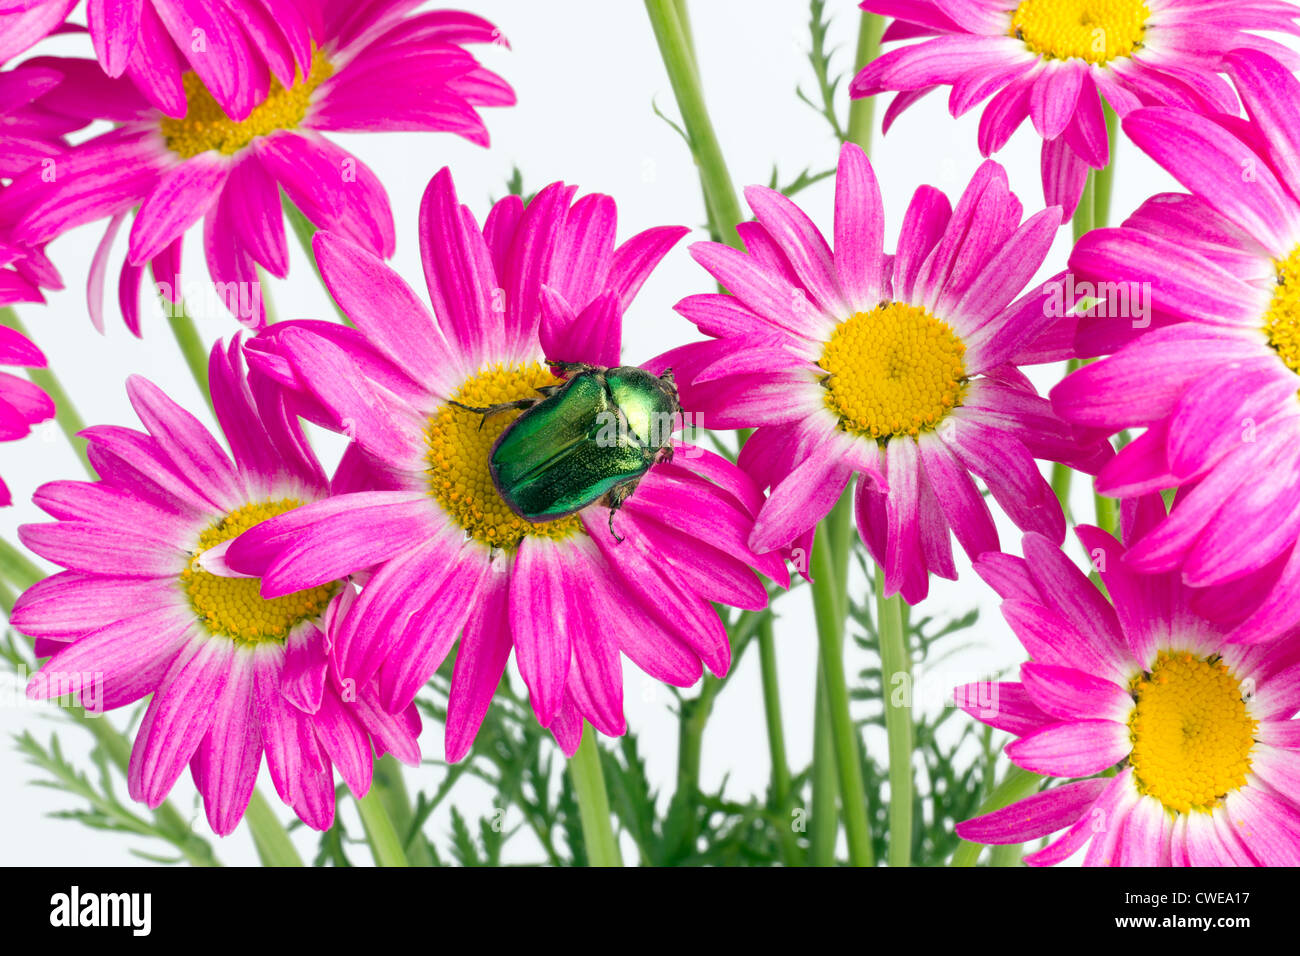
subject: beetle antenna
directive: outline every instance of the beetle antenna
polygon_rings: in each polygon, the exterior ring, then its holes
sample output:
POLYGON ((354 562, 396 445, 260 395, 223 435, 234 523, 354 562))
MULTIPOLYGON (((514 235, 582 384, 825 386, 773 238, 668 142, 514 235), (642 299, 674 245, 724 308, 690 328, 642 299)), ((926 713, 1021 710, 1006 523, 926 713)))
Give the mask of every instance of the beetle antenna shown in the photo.
POLYGON ((481 416, 479 427, 480 432, 488 417, 508 410, 529 408, 537 402, 533 399, 524 399, 483 407, 471 406, 449 399, 446 404, 450 406, 478 414, 481 416))

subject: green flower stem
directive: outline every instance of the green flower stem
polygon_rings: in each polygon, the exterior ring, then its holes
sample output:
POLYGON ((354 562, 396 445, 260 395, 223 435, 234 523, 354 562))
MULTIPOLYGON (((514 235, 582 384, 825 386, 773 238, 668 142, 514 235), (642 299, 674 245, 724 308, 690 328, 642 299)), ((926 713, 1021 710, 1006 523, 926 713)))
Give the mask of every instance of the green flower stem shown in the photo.
MULTIPOLYGON (((1115 168, 1115 152, 1117 145, 1117 116, 1107 104, 1104 108, 1110 153, 1110 164, 1094 173, 1094 185, 1093 228, 1102 228, 1108 224, 1113 192, 1115 168)), ((1097 526, 1117 536, 1120 531, 1120 508, 1118 500, 1097 493, 1094 486, 1094 507, 1097 526)))
POLYGON ((244 816, 244 821, 250 830, 261 865, 269 867, 302 867, 304 863, 272 808, 258 790, 254 790, 244 816))
POLYGON ((809 863, 813 866, 823 867, 835 865, 835 853, 839 827, 837 809, 839 791, 834 749, 830 731, 830 718, 826 700, 825 681, 819 654, 814 722, 814 750, 812 772, 812 792, 810 813, 809 852, 809 863))
MULTIPOLYGON (((818 656, 814 722, 814 752, 812 772, 812 796, 809 858, 813 866, 834 866, 839 826, 838 812, 840 789, 822 659, 820 650, 818 656)), ((834 573, 832 579, 837 599, 837 613, 842 621, 848 615, 847 579, 853 529, 850 518, 851 488, 844 495, 823 525, 823 539, 830 545, 834 573)))
MULTIPOLYGON (((864 11, 861 18, 854 62, 853 77, 880 54, 881 37, 884 29, 884 17, 864 11)), ((846 133, 848 141, 856 143, 870 156, 875 114, 876 96, 851 100, 848 125, 846 133)))
MULTIPOLYGON (((1009 770, 999 785, 980 807, 977 815, 983 815, 1005 807, 1036 792, 1044 778, 1013 765, 1009 770)), ((985 845, 962 840, 948 864, 953 867, 968 867, 975 866, 985 845)))
POLYGON ((783 860, 788 867, 801 864, 801 854, 794 835, 790 801, 792 786, 785 740, 776 663, 773 617, 768 613, 760 622, 757 635, 760 658, 765 716, 771 762, 771 797, 774 810, 782 817, 776 827, 780 840, 783 860))
POLYGON ((1118 536, 1120 531, 1120 501, 1106 496, 1094 491, 1094 503, 1096 514, 1097 527, 1118 536))
POLYGON ((1021 866, 1024 848, 1022 844, 1007 844, 991 846, 989 857, 989 865, 996 868, 1021 866))
POLYGON ((400 838, 386 808, 381 791, 373 786, 365 796, 355 801, 361 818, 367 841, 377 867, 405 867, 409 866, 400 838))
POLYGON ((169 326, 193 378, 209 409, 213 409, 208 373, 208 351, 203 342, 193 318, 189 314, 183 301, 171 303, 164 300, 162 304, 166 313, 169 326))
POLYGON ((292 230, 304 252, 306 257, 343 325, 354 325, 334 298, 323 278, 314 253, 313 240, 317 228, 282 190, 281 197, 283 210, 292 230))
POLYGON ((6 539, 0 537, 0 577, 20 590, 25 590, 47 576, 21 550, 6 539))
POLYGON ((706 106, 687 25, 683 21, 684 7, 676 0, 645 0, 645 5, 700 173, 707 207, 723 242, 737 248, 743 247, 735 227, 743 218, 738 196, 731 178, 706 106))
POLYGON ((377 790, 389 817, 402 840, 404 852, 410 865, 423 867, 432 866, 434 861, 426 843, 421 834, 413 832, 414 816, 402 771, 402 765, 390 754, 379 759, 375 764, 372 791, 377 790))
MULTIPOLYGON (((714 701, 725 685, 727 679, 705 674, 700 692, 695 698, 682 698, 679 729, 679 744, 676 798, 686 798, 697 790, 701 762, 703 734, 711 714, 714 701)), ((733 671, 762 622, 771 612, 766 609, 759 611, 744 611, 726 627, 731 645, 731 667, 733 671)))
MULTIPOLYGON (((1090 172, 1072 222, 1074 243, 1093 228, 1097 172, 1090 172)), ((1072 486, 1074 471, 1068 465, 1058 462, 1053 464, 1051 475, 1051 486, 1062 507, 1067 522, 1073 522, 1069 498, 1072 486)), ((1070 359, 1067 364, 1066 375, 1072 373, 1083 365, 1078 359, 1070 359)))
POLYGON ((1114 111, 1108 104, 1104 104, 1104 114, 1109 146, 1110 161, 1108 165, 1092 174, 1094 186, 1092 218, 1092 228, 1101 228, 1108 225, 1112 201, 1116 161, 1115 152, 1117 146, 1118 118, 1114 111))
POLYGON ((690 56, 692 64, 698 74, 698 63, 690 21, 687 0, 673 0, 675 11, 682 33, 686 48, 690 56))
MULTIPOLYGON (((1094 229, 1105 227, 1108 223, 1113 194, 1118 123, 1117 116, 1109 106, 1104 104, 1106 128, 1109 142, 1110 162, 1101 169, 1090 172, 1073 221, 1073 237, 1076 244, 1085 234, 1094 229)), ((1069 499, 1073 470, 1060 463, 1054 463, 1051 484, 1068 520, 1072 520, 1069 499)), ((1117 502, 1094 492, 1094 504, 1098 527, 1117 533, 1119 524, 1119 510, 1117 502)), ((1085 363, 1073 358, 1067 365, 1067 374, 1074 372, 1085 363)))
MULTIPOLYGON (((91 477, 96 477, 86 452, 86 441, 78 435, 86 426, 55 374, 49 368, 31 368, 26 370, 30 380, 44 391, 56 405, 55 421, 64 433, 81 463, 91 477)), ((0 323, 30 338, 29 334, 13 307, 0 307, 0 323)))
POLYGON ((1094 228, 1094 219, 1096 184, 1096 172, 1092 171, 1088 175, 1079 203, 1072 221, 1073 238, 1076 243, 1085 235, 1094 228))
POLYGON ((578 750, 568 762, 568 768, 578 804, 582 831, 590 867, 622 867, 623 863, 616 837, 613 830, 610 806, 600 761, 601 757, 596 739, 596 731, 584 721, 581 741, 578 750))
POLYGON ((849 561, 852 554, 854 530, 852 519, 853 505, 853 488, 851 484, 842 495, 823 526, 831 548, 834 586, 839 600, 838 614, 842 620, 847 619, 850 609, 848 595, 848 577, 849 561))
POLYGON ((821 538, 812 553, 813 600, 830 723, 830 729, 838 771, 842 810, 848 842, 850 864, 856 866, 872 866, 874 861, 865 790, 862 777, 859 735, 850 710, 843 651, 846 598, 840 591, 836 573, 837 557, 833 554, 834 544, 844 533, 842 528, 835 530, 835 525, 847 522, 851 497, 847 492, 823 523, 821 538))
POLYGON ((890 866, 905 867, 911 865, 913 794, 913 778, 912 759, 914 745, 910 687, 905 682, 902 703, 895 704, 895 675, 903 674, 909 683, 911 670, 901 610, 902 596, 884 597, 884 573, 877 570, 876 579, 877 616, 882 672, 882 694, 888 743, 890 788, 888 862, 890 866))
MULTIPOLYGON (((1067 523, 1073 523, 1072 512, 1070 498, 1074 470, 1061 462, 1056 462, 1052 464, 1050 484, 1053 491, 1060 504, 1067 523)), ((1083 365, 1078 359, 1071 359, 1067 362, 1066 375, 1071 374, 1083 365)))

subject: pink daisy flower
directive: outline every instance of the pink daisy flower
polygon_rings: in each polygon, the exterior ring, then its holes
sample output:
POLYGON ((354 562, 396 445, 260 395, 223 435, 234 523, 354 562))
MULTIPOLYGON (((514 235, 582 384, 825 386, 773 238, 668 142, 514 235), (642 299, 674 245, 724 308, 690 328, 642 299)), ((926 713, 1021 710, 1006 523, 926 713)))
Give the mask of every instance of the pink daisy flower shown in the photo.
POLYGON ((493 25, 467 14, 441 10, 407 16, 407 2, 356 5, 329 4, 321 41, 308 63, 287 86, 276 79, 245 120, 231 119, 197 73, 184 75, 188 111, 178 119, 156 109, 129 79, 106 80, 92 60, 37 59, 29 63, 62 71, 67 80, 41 98, 43 108, 80 121, 111 120, 116 127, 66 151, 57 158, 57 176, 35 167, 18 176, 0 200, 0 228, 9 223, 13 240, 37 246, 80 224, 107 218, 110 223, 91 266, 89 311, 98 328, 102 326, 101 290, 111 243, 132 208, 136 207, 118 295, 127 324, 139 334, 139 284, 146 264, 174 302, 183 238, 189 227, 204 218, 204 247, 208 269, 227 307, 250 327, 264 322, 257 265, 280 278, 288 273, 288 250, 280 201, 281 189, 316 226, 341 232, 381 257, 391 256, 394 246, 392 216, 385 190, 368 167, 325 137, 324 133, 391 130, 451 131, 486 146, 488 134, 476 107, 513 104, 514 93, 500 78, 480 66, 461 44, 497 40, 493 25))
POLYGON ((621 653, 656 680, 689 687, 708 669, 725 674, 731 657, 726 634, 712 601, 752 610, 766 606, 768 593, 752 568, 785 585, 789 579, 779 556, 757 557, 745 543, 762 495, 741 471, 715 455, 680 446, 674 460, 653 465, 617 516, 619 541, 611 534, 609 511, 598 503, 567 516, 534 524, 517 516, 500 497, 489 474, 488 454, 516 411, 486 416, 451 403, 479 408, 537 396, 537 388, 561 384, 547 360, 619 365, 622 313, 661 258, 687 230, 673 227, 649 229, 616 246, 616 207, 608 196, 592 195, 573 202, 574 190, 556 182, 526 205, 516 196, 495 204, 481 229, 456 196, 450 173, 443 169, 426 189, 420 212, 420 247, 433 312, 373 254, 338 234, 318 233, 314 247, 325 282, 358 330, 329 323, 277 323, 252 342, 259 368, 299 395, 303 414, 348 433, 380 477, 377 489, 344 495, 289 513, 240 537, 227 556, 234 567, 261 576, 264 597, 317 586, 340 572, 375 569, 335 640, 340 673, 359 682, 378 679, 383 706, 396 712, 407 706, 459 639, 446 722, 446 759, 456 762, 468 751, 513 650, 538 719, 570 756, 579 744, 584 719, 607 736, 623 734, 621 653))
MULTIPOLYGON (((55 405, 42 390, 27 379, 15 375, 7 371, 0 371, 0 442, 12 441, 28 435, 32 425, 52 418, 55 412, 55 405)), ((45 367, 46 359, 42 352, 22 334, 5 326, 0 326, 0 366, 45 367)), ((6 295, 11 284, 7 277, 14 275, 11 271, 0 268, 0 307, 16 300, 6 295)), ((0 479, 0 507, 12 504, 12 496, 6 484, 0 479)), ((0 244, 0 264, 3 264, 3 246, 0 244)))
POLYGON ((1076 338, 1081 355, 1117 353, 1070 376, 1052 392, 1054 406, 1066 419, 1110 430, 1146 427, 1099 475, 1098 490, 1125 498, 1165 487, 1185 489, 1171 515, 1133 545, 1126 558, 1137 571, 1180 571, 1188 586, 1217 585, 1253 577, 1254 612, 1230 637, 1249 642, 1265 638, 1275 612, 1293 603, 1300 576, 1300 401, 1300 304, 1295 277, 1300 273, 1300 124, 1295 115, 1300 85, 1285 67, 1255 51, 1236 51, 1227 57, 1252 123, 1229 117, 1208 118, 1163 108, 1136 111, 1124 122, 1127 134, 1193 193, 1156 195, 1120 228, 1096 231, 1078 244, 1070 262, 1079 279, 1148 298, 1149 317, 1135 322, 1110 302, 1082 320, 1076 338))
POLYGON ((886 591, 916 603, 927 593, 929 573, 955 579, 950 531, 971 556, 999 548, 997 532, 975 476, 1020 527, 1063 541, 1065 517, 1034 459, 1060 460, 1091 473, 1110 455, 1109 446, 1062 423, 1016 366, 1066 355, 1043 335, 1053 323, 1049 295, 1060 276, 1017 298, 1042 263, 1059 225, 1060 209, 1052 206, 1022 222, 1022 208, 998 163, 985 162, 953 210, 944 194, 927 186, 917 191, 905 216, 896 256, 885 255, 882 199, 870 162, 852 143, 841 151, 836 188, 834 250, 797 205, 771 189, 751 186, 745 193, 758 221, 739 226, 748 253, 714 243, 697 243, 690 252, 731 295, 703 294, 685 298, 676 309, 714 339, 663 354, 650 368, 674 367, 685 404, 716 428, 757 428, 742 450, 739 466, 772 490, 750 537, 749 546, 760 554, 801 539, 806 550, 813 530, 857 474, 856 513, 859 532, 885 573, 886 591))
MULTIPOLYGON (((961 837, 981 843, 1024 843, 1065 830, 1054 842, 1024 858, 1031 866, 1060 863, 1087 845, 1085 865, 1188 866, 1300 864, 1300 723, 1291 718, 1300 707, 1300 649, 1292 615, 1274 617, 1275 634, 1287 639, 1254 648, 1225 642, 1223 628, 1195 613, 1191 593, 1174 573, 1142 576, 1125 561, 1125 547, 1102 530, 1084 526, 1077 533, 1100 573, 1114 606, 1053 543, 1031 533, 1024 538, 1024 558, 990 553, 976 562, 977 571, 1003 596, 1002 612, 1033 660, 1021 665, 1019 682, 968 685, 957 689, 956 702, 980 721, 1015 735, 1005 754, 1018 767, 1051 777, 1079 778, 958 826, 961 837)), ((1164 504, 1154 495, 1124 504, 1125 539, 1139 537, 1164 520, 1164 504)))
MULTIPOLYGON (((100 713, 152 696, 135 739, 127 777, 130 796, 156 808, 188 765, 215 833, 228 834, 238 825, 254 786, 264 752, 276 791, 307 825, 324 830, 334 816, 334 767, 357 796, 369 790, 374 752, 417 764, 419 718, 413 707, 393 716, 376 707, 374 687, 341 681, 331 667, 329 633, 349 608, 355 591, 339 578, 269 601, 258 596, 258 581, 231 571, 223 557, 232 539, 249 527, 329 495, 330 485, 294 420, 274 396, 244 380, 238 341, 228 348, 214 347, 210 369, 214 404, 234 458, 191 416, 145 379, 131 377, 127 392, 149 433, 107 425, 87 429, 90 459, 103 480, 42 485, 33 499, 57 521, 20 527, 20 538, 30 550, 68 569, 37 584, 19 597, 10 622, 36 640, 37 656, 54 655, 29 682, 28 696, 44 699, 79 690, 83 703, 100 713)), ((351 480, 342 469, 335 482, 351 480)))
MULTIPOLYGON (((175 116, 185 115, 187 94, 182 75, 192 70, 226 113, 242 120, 266 97, 273 78, 286 87, 292 84, 297 69, 309 73, 314 45, 321 41, 325 17, 349 15, 357 6, 306 0, 88 0, 85 10, 88 31, 100 66, 110 77, 128 76, 155 107, 175 116)), ((0 0, 0 63, 29 48, 51 33, 82 28, 64 24, 78 0, 0 0)), ((372 1, 361 9, 397 6, 392 0, 372 1)))
POLYGON ((949 110, 958 117, 992 96, 979 121, 979 148, 986 157, 1000 150, 1028 117, 1043 140, 1042 177, 1047 204, 1060 204, 1069 219, 1077 205, 1089 171, 1109 164, 1109 147, 1101 99, 1122 116, 1139 107, 1163 105, 1204 113, 1237 111, 1237 99, 1220 74, 1223 53, 1238 47, 1268 51, 1294 68, 1300 68, 1300 57, 1278 42, 1248 31, 1298 32, 1299 7, 1277 0, 1020 0, 864 0, 863 9, 895 18, 884 39, 930 38, 887 53, 868 65, 854 80, 850 91, 855 98, 899 90, 884 119, 886 131, 902 111, 935 88, 950 85, 949 110))

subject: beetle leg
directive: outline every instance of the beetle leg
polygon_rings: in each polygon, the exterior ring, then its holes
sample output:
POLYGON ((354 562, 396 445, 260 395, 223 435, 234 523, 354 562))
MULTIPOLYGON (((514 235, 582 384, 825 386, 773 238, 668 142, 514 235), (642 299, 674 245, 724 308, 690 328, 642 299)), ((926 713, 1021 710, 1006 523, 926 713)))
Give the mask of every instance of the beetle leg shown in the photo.
POLYGON ((548 360, 546 364, 551 367, 565 374, 576 373, 582 373, 594 371, 597 368, 587 363, 575 362, 556 361, 548 360))
POLYGON ((446 401, 448 405, 482 415, 479 426, 481 430, 488 417, 513 409, 526 409, 537 403, 536 399, 527 398, 485 407, 470 406, 451 400, 446 401))
POLYGON ((634 491, 640 479, 636 478, 615 486, 607 493, 607 502, 609 509, 609 528, 611 535, 617 543, 622 543, 625 539, 614 530, 614 517, 634 491))

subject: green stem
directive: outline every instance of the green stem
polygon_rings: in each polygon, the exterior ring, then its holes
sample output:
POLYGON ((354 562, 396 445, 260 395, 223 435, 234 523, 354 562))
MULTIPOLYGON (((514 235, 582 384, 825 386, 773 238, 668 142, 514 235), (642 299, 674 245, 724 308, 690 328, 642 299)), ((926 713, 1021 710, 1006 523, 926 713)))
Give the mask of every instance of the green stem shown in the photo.
POLYGON ((4 538, 0 538, 0 577, 23 591, 35 584, 46 576, 21 550, 4 538))
POLYGON ((355 801, 359 812, 368 844, 377 867, 405 867, 409 865, 401 840, 386 807, 380 790, 373 786, 365 796, 355 801))
POLYGON ((1090 172, 1088 176, 1077 208, 1072 221, 1073 238, 1076 243, 1085 235, 1094 228, 1094 218, 1096 183, 1096 172, 1090 172))
POLYGON ((6 618, 11 617, 17 595, 9 585, 6 578, 0 577, 0 606, 6 618))
POLYGON ((577 751, 568 762, 568 768, 578 804, 582 830, 589 866, 606 867, 623 867, 623 861, 613 829, 610 807, 601 766, 601 759, 594 728, 584 722, 581 742, 577 751))
POLYGON ((846 620, 850 611, 850 601, 848 595, 848 573, 855 531, 852 520, 853 485, 849 485, 822 526, 831 548, 834 586, 839 600, 838 614, 842 620, 846 620))
MULTIPOLYGON (((848 125, 846 133, 848 141, 856 143, 870 156, 875 114, 876 96, 851 99, 848 125)), ((853 77, 879 55, 881 38, 884 28, 884 18, 876 14, 864 12, 861 17, 854 63, 853 77)))
POLYGON ((208 353, 193 319, 189 314, 183 301, 172 304, 164 301, 163 305, 168 317, 168 324, 197 386, 209 409, 213 408, 208 375, 208 353))
MULTIPOLYGON (((88 474, 93 478, 95 474, 86 452, 86 441, 78 434, 87 427, 55 374, 49 368, 31 368, 26 370, 29 379, 46 393, 56 406, 55 420, 67 438, 78 458, 88 474)), ((30 335, 14 309, 6 306, 0 309, 0 323, 31 339, 30 335)))
POLYGON ((413 832, 414 816, 400 763, 390 753, 376 761, 371 789, 378 792, 393 826, 402 838, 404 851, 410 865, 425 867, 434 865, 426 840, 421 833, 413 832))
POLYGON ((255 789, 245 812, 244 819, 252 836, 259 859, 264 867, 303 867, 303 862, 274 811, 259 791, 255 789))
MULTIPOLYGON (((1043 781, 1043 777, 1013 766, 1009 770, 999 785, 980 807, 976 815, 983 815, 1005 807, 1034 793, 1043 781)), ((984 845, 963 840, 954 852, 949 864, 953 867, 968 867, 976 865, 984 845)))
POLYGON ((1120 502, 1116 499, 1111 498, 1094 491, 1094 504, 1096 513, 1097 527, 1118 537, 1120 530, 1120 502))
MULTIPOLYGON (((1077 244, 1079 240, 1093 228, 1095 201, 1096 172, 1090 172, 1072 222, 1073 241, 1077 244)), ((1069 502, 1073 476, 1073 469, 1063 463, 1055 462, 1052 469, 1051 485, 1063 509, 1067 522, 1073 523, 1072 513, 1069 502)), ((1067 364, 1066 375, 1072 373, 1082 366, 1079 359, 1070 359, 1067 364)))
POLYGON ((700 173, 707 207, 715 218, 721 241, 740 249, 742 245, 735 227, 743 218, 738 196, 731 178, 706 106, 687 25, 683 23, 677 0, 645 0, 645 5, 700 173))
POLYGON ((800 857, 792 826, 790 799, 792 786, 787 753, 781 708, 775 647, 773 619, 769 613, 759 624, 758 639, 765 715, 771 763, 771 795, 773 808, 781 817, 778 829, 784 862, 789 866, 798 865, 800 857))
MULTIPOLYGON (((1115 151, 1117 147, 1117 117, 1110 105, 1104 105, 1110 153, 1110 161, 1108 165, 1094 174, 1095 191, 1093 213, 1093 228, 1102 228, 1108 224, 1112 198, 1115 170, 1115 151)), ((1098 527, 1117 536, 1120 531, 1120 509, 1118 501, 1098 493, 1094 486, 1094 508, 1098 527)))
POLYGON ((1105 123, 1108 137, 1110 160, 1108 165, 1092 174, 1094 188, 1092 218, 1092 228, 1101 228, 1108 225, 1112 202, 1116 161, 1115 152, 1118 142, 1118 118, 1114 111, 1108 104, 1104 104, 1105 123))
POLYGON ((354 325, 334 298, 323 278, 314 253, 313 240, 317 228, 282 190, 281 195, 282 207, 289 224, 316 276, 324 289, 335 311, 343 323, 350 326, 354 325))
POLYGON ((814 749, 812 771, 812 792, 810 812, 809 861, 812 866, 825 867, 835 865, 835 853, 839 826, 837 812, 839 790, 834 748, 830 731, 830 717, 826 699, 824 675, 819 653, 815 702, 814 727, 814 749))
MULTIPOLYGON (((1098 171, 1093 171, 1088 174, 1087 180, 1072 222, 1072 235, 1076 244, 1083 236, 1094 228, 1098 192, 1097 187, 1098 171)), ((1051 475, 1051 485, 1068 522, 1073 522, 1069 500, 1073 478, 1073 470, 1067 465, 1058 462, 1053 464, 1051 475)), ((1067 375, 1079 369, 1082 363, 1077 359, 1071 359, 1067 364, 1067 375)), ((1109 205, 1110 188, 1108 184, 1103 190, 1105 202, 1109 205)))
POLYGON ((676 15, 681 28, 686 48, 690 56, 693 65, 698 73, 698 62, 689 15, 687 0, 673 0, 676 15))
MULTIPOLYGON (((1072 468, 1062 462, 1056 462, 1052 464, 1050 484, 1053 491, 1059 502, 1067 523, 1073 523, 1072 512, 1070 504, 1070 496, 1074 472, 1072 468)), ((1071 374, 1083 365, 1078 359, 1071 359, 1067 362, 1066 375, 1071 374)))
POLYGON ((1008 844, 1004 845, 996 845, 991 848, 989 856, 989 865, 996 868, 1020 866, 1022 860, 1024 847, 1020 844, 1008 844))
MULTIPOLYGON (((697 799, 703 736, 716 698, 725 685, 728 678, 705 675, 699 694, 693 698, 682 698, 679 719, 679 743, 676 790, 673 799, 688 804, 697 799)), ((766 609, 759 611, 744 611, 727 627, 732 653, 731 668, 733 672, 751 639, 770 612, 766 609)), ((682 833, 682 845, 691 845, 698 835, 697 830, 698 818, 690 816, 682 833)))
POLYGON ((834 524, 847 519, 850 497, 846 493, 821 528, 823 533, 812 554, 813 598, 832 740, 838 772, 842 810, 848 842, 850 865, 871 866, 874 862, 865 790, 862 777, 859 736, 851 715, 843 649, 846 597, 838 592, 834 546, 839 532, 831 530, 834 524))
POLYGON ((887 598, 884 593, 884 573, 878 570, 875 576, 882 675, 882 693, 888 742, 890 791, 888 861, 890 866, 905 867, 911 865, 913 794, 913 721, 911 708, 910 663, 901 611, 902 597, 898 595, 887 598), (904 682, 901 688, 896 687, 896 675, 903 675, 904 682), (894 703, 899 690, 903 690, 901 703, 894 703))

